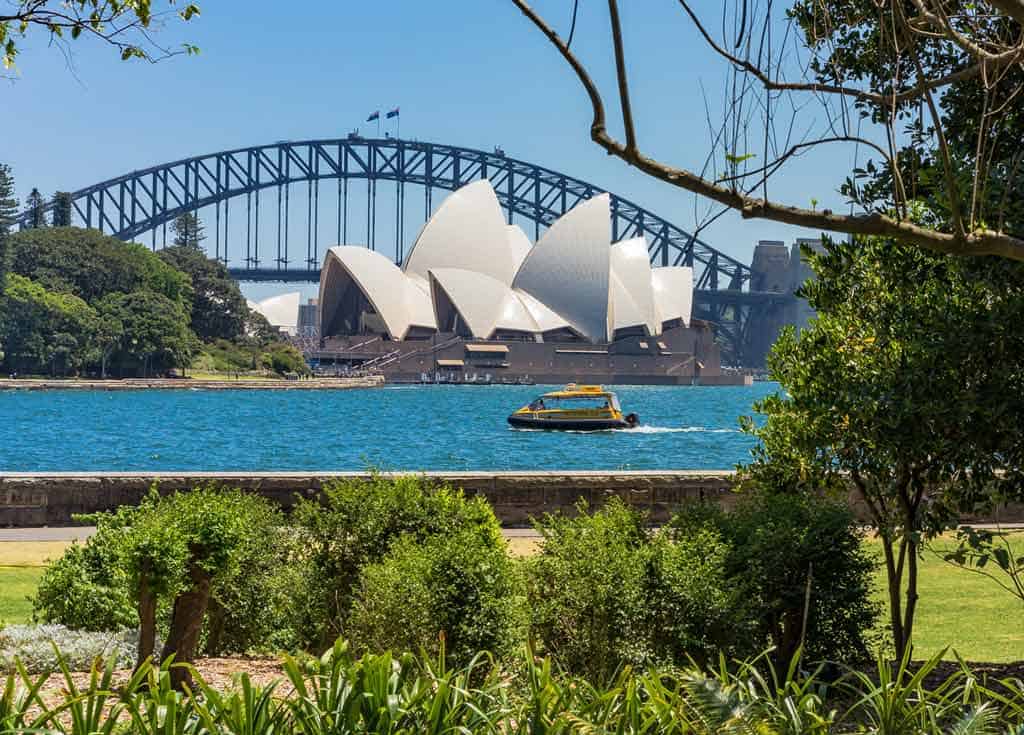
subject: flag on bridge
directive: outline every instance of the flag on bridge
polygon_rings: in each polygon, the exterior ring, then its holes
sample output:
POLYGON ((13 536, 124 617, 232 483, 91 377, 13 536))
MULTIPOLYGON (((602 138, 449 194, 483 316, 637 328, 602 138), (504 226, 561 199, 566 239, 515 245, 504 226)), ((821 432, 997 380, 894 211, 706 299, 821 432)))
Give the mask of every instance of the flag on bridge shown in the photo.
POLYGON ((399 116, 399 108, 397 107, 391 110, 386 113, 386 118, 389 119, 399 116))
POLYGON ((379 120, 380 116, 380 111, 378 110, 369 115, 369 116, 366 121, 367 122, 371 122, 377 120, 379 120))

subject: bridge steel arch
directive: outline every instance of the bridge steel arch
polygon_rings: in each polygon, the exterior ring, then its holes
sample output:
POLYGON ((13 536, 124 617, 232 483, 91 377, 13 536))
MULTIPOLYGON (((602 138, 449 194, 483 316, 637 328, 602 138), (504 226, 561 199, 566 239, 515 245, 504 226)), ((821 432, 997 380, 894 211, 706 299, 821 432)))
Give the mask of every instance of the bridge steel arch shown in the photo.
MULTIPOLYGON (((336 179, 346 184, 351 180, 365 180, 373 195, 367 197, 368 230, 376 218, 376 181, 395 181, 401 202, 395 214, 404 227, 404 184, 421 185, 424 190, 424 212, 430 214, 434 189, 454 190, 476 179, 489 178, 511 223, 516 214, 535 223, 535 235, 577 204, 607 189, 539 165, 506 156, 499 148, 492 152, 444 144, 394 138, 365 138, 352 134, 343 138, 285 141, 195 156, 138 170, 75 191, 71 193, 73 211, 83 223, 126 241, 152 231, 155 250, 157 230, 183 213, 216 206, 217 258, 226 263, 228 201, 245 197, 246 253, 243 266, 228 268, 241 281, 316 281, 319 274, 318 249, 313 240, 314 205, 319 211, 319 181, 336 179), (286 224, 283 244, 280 224, 281 192, 285 191, 286 211, 289 185, 309 183, 310 197, 305 258, 290 256, 286 224), (269 268, 265 267, 249 231, 254 196, 256 201, 256 229, 259 233, 259 194, 267 189, 278 192, 278 220, 276 248, 269 268), (224 210, 225 256, 220 255, 221 204, 224 210)), ((728 361, 742 365, 746 328, 751 308, 756 308, 759 295, 743 290, 751 277, 750 268, 661 217, 623 197, 609 191, 614 241, 643 235, 648 242, 652 263, 659 265, 687 265, 694 268, 695 315, 717 323, 728 361)), ((17 221, 22 228, 28 225, 31 212, 24 212, 17 221)), ((781 295, 772 294, 766 303, 774 303, 781 295)))

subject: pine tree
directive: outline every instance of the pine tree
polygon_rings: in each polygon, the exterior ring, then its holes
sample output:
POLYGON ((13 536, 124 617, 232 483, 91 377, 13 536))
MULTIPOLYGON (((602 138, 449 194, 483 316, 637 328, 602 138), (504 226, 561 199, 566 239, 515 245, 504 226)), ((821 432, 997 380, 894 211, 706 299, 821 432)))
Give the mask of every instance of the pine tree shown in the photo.
MULTIPOLYGON (((0 164, 0 312, 3 311, 4 290, 6 280, 5 275, 7 270, 8 246, 7 242, 18 214, 18 201, 15 195, 14 181, 10 167, 6 164, 0 164)), ((0 344, 0 357, 4 348, 0 344)))
POLYGON ((190 212, 185 212, 177 217, 172 224, 171 229, 175 233, 173 243, 176 246, 185 246, 199 248, 200 242, 206 238, 203 225, 197 214, 190 212))
POLYGON ((29 212, 29 218, 26 226, 34 229, 46 227, 47 223, 45 211, 45 201, 37 188, 33 188, 26 201, 26 205, 29 212))
POLYGON ((72 225, 72 197, 69 192, 59 191, 54 194, 53 201, 52 226, 56 227, 66 227, 72 225))
POLYGON ((0 164, 0 243, 11 233, 18 214, 18 201, 15 196, 15 189, 13 175, 10 168, 7 164, 0 164))

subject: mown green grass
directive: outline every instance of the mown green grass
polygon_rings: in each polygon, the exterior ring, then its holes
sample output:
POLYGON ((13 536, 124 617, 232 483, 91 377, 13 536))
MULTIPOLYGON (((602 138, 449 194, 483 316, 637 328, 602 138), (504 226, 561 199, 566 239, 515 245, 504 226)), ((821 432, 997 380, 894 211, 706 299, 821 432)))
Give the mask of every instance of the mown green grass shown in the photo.
POLYGON ((32 609, 28 597, 35 593, 39 580, 43 572, 43 568, 35 566, 29 567, 12 567, 0 566, 0 623, 25 623, 30 621, 32 609))
MULTIPOLYGON (((981 662, 1008 662, 1024 660, 1024 603, 1000 588, 993 581, 982 576, 953 566, 941 558, 941 551, 955 547, 955 541, 950 535, 934 541, 921 562, 919 589, 920 597, 914 631, 915 658, 927 658, 948 646, 947 658, 953 658, 954 650, 967 660, 981 662)), ((877 573, 876 593, 880 602, 885 605, 885 573, 880 568, 877 573)), ((1024 533, 1019 532, 1012 535, 1014 547, 1024 554, 1024 533)), ((881 557, 881 549, 877 541, 869 540, 870 547, 881 557)))
MULTIPOLYGON (((915 630, 915 658, 925 658, 948 646, 947 657, 952 658, 954 650, 967 660, 981 662, 1007 662, 1024 660, 1024 604, 983 577, 954 567, 930 550, 921 562, 920 599, 915 630)), ((26 542, 17 545, 5 543, 0 549, 0 564, 13 562, 21 566, 0 566, 0 622, 26 623, 31 617, 31 606, 26 598, 34 593, 46 559, 60 555, 64 542, 26 542)), ((536 552, 538 541, 533 538, 511 538, 509 551, 517 556, 526 556, 536 552)), ((876 595, 885 608, 885 571, 878 569, 876 595)), ((955 544, 950 536, 933 543, 933 549, 940 551, 955 544)), ((1024 531, 1013 535, 1015 548, 1024 551, 1024 531)), ((881 558, 880 545, 870 538, 866 543, 881 558)))

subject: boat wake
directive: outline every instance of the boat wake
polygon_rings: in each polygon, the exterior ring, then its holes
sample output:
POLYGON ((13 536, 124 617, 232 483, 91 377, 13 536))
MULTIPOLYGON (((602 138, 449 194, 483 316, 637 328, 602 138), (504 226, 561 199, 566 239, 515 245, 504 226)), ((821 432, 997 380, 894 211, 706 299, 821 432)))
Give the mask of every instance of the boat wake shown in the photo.
POLYGON ((725 428, 710 428, 699 426, 671 427, 663 426, 641 425, 634 428, 621 430, 631 433, 648 434, 675 433, 708 433, 712 434, 727 433, 738 433, 738 430, 725 428))
MULTIPOLYGON (((596 431, 570 430, 561 430, 555 433, 574 433, 589 434, 612 433, 639 434, 693 433, 723 434, 740 433, 738 429, 718 428, 710 428, 698 426, 675 427, 642 425, 631 428, 608 429, 596 431)), ((530 432, 553 433, 549 429, 526 427, 509 427, 510 431, 523 432, 530 432)))

